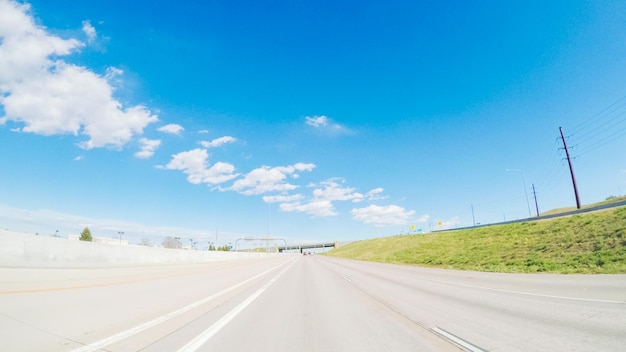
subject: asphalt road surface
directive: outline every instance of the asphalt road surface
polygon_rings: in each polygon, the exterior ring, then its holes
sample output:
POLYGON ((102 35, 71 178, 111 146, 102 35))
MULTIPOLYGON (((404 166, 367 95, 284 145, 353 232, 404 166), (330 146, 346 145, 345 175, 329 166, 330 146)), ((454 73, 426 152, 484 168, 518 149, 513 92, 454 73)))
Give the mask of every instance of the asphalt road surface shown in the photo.
POLYGON ((624 351, 626 344, 626 275, 514 275, 441 270, 361 262, 314 256, 283 254, 260 259, 188 265, 100 269, 22 269, 0 268, 0 351, 460 351, 624 351))

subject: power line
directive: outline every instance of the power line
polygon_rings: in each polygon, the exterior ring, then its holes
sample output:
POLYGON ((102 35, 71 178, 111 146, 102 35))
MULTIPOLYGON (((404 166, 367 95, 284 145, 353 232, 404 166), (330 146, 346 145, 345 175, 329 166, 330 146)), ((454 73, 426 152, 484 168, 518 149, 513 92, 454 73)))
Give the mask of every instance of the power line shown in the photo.
POLYGON ((562 166, 565 166, 560 153, 559 143, 561 138, 554 138, 554 143, 551 149, 553 151, 549 154, 545 154, 548 156, 544 163, 544 166, 540 175, 541 176, 535 179, 539 181, 535 183, 543 190, 544 197, 547 197, 557 191, 557 187, 554 186, 561 184, 566 177, 566 169, 562 166))
POLYGON ((593 115, 581 123, 577 125, 572 127, 570 130, 573 135, 584 131, 588 129, 588 125, 591 125, 605 117, 611 114, 605 114, 606 111, 616 106, 616 108, 611 111, 611 113, 617 110, 622 107, 626 106, 626 95, 625 95, 599 112, 593 115))
POLYGON ((626 135, 626 125, 624 127, 618 130, 595 143, 588 145, 577 154, 579 155, 583 155, 595 150, 603 146, 612 142, 622 136, 626 135))
POLYGON ((612 129, 625 121, 623 118, 619 119, 626 113, 626 109, 625 111, 617 112, 612 118, 597 125, 585 131, 585 133, 578 140, 581 142, 587 141, 612 129), (606 126, 608 128, 602 128, 606 126))

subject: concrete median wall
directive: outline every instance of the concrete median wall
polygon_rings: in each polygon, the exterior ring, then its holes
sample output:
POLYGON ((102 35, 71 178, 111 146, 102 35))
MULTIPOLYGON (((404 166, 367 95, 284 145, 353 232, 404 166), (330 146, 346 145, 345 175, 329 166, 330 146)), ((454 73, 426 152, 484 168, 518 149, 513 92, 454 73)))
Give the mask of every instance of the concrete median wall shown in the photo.
POLYGON ((204 251, 189 250, 139 246, 123 246, 81 241, 75 241, 62 238, 28 234, 0 230, 0 267, 40 268, 44 267, 57 268, 110 267, 195 263, 218 261, 238 260, 268 256, 277 254, 204 251))

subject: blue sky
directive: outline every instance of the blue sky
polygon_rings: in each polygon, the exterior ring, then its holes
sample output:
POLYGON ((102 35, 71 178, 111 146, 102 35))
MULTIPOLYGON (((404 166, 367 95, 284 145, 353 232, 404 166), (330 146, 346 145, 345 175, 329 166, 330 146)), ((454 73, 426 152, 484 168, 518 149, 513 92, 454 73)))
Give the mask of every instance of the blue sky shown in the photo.
POLYGON ((248 1, 140 1, 0 0, 0 181, 0 226, 11 230, 44 234, 77 234, 87 225, 96 236, 116 236, 120 232, 133 243, 147 237, 158 244, 167 234, 201 242, 231 243, 242 237, 278 236, 292 243, 360 239, 393 235, 419 229, 432 230, 523 218, 535 212, 532 184, 536 191, 540 211, 576 205, 558 127, 563 127, 571 153, 583 205, 626 193, 626 4, 621 1, 248 1))

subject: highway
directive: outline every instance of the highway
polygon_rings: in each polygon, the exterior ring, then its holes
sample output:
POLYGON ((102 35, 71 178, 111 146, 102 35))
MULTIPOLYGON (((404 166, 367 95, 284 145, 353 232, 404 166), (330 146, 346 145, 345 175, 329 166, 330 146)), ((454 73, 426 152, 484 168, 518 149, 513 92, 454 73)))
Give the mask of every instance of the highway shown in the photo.
POLYGON ((78 269, 0 268, 0 351, 431 351, 623 351, 626 344, 626 275, 548 275, 502 274, 433 269, 345 260, 316 255, 280 254, 264 258, 182 265, 78 269))

